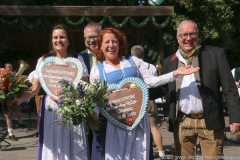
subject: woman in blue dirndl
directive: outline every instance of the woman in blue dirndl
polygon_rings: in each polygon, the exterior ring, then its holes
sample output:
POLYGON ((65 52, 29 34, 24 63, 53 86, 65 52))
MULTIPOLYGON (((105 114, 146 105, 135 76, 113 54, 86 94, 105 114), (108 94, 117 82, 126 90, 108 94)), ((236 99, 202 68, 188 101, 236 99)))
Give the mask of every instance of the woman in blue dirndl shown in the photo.
MULTIPOLYGON (((165 84, 169 82, 174 81, 179 74, 189 74, 198 71, 196 68, 192 69, 185 67, 179 69, 173 72, 158 77, 154 77, 144 65, 141 65, 143 61, 135 57, 127 57, 126 37, 125 34, 113 28, 105 28, 100 34, 97 43, 97 47, 94 53, 97 59, 100 63, 93 67, 90 74, 90 83, 98 82, 102 82, 102 84, 105 80, 108 84, 117 84, 125 78, 130 77, 138 77, 144 80, 147 85, 151 87, 156 87, 165 84)), ((146 113, 137 126, 133 129, 129 131, 119 127, 106 120, 101 114, 96 107, 95 112, 98 114, 101 121, 101 126, 100 130, 94 133, 92 148, 92 153, 91 160, 146 160, 153 159, 150 153, 150 127, 148 117, 146 113)))

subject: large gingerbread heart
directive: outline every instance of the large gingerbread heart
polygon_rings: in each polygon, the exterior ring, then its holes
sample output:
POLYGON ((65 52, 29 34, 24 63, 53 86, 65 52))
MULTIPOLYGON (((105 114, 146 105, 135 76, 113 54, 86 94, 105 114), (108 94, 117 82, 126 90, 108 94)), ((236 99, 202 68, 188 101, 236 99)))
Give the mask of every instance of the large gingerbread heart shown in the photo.
POLYGON ((75 58, 71 58, 71 57, 63 59, 60 59, 56 57, 49 57, 47 58, 42 60, 38 66, 37 67, 38 76, 42 87, 47 94, 51 96, 56 97, 55 91, 56 89, 60 89, 58 82, 63 79, 67 80, 70 82, 74 83, 80 80, 81 80, 83 73, 83 67, 79 60, 75 58))
POLYGON ((148 105, 148 89, 144 82, 139 78, 133 77, 123 79, 119 84, 109 84, 108 89, 109 92, 107 105, 106 109, 100 108, 101 113, 112 123, 117 126, 127 130, 131 130, 135 128, 139 123, 144 116, 146 111, 147 103, 148 105))

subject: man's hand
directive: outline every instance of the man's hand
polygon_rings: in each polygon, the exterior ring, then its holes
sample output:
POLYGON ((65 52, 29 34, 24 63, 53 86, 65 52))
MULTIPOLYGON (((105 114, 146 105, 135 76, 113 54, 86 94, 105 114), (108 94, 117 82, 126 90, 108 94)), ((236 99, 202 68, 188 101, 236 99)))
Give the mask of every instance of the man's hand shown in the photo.
POLYGON ((240 130, 240 123, 233 123, 231 124, 230 125, 230 130, 232 134, 233 132, 233 134, 238 131, 240 130))
POLYGON ((239 82, 235 82, 236 86, 239 86, 239 82))

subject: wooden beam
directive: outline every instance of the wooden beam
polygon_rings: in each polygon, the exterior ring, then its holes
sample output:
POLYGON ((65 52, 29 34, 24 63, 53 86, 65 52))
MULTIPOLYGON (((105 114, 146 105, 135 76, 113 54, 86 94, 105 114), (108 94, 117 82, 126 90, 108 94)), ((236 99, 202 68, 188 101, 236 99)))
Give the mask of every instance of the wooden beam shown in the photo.
POLYGON ((82 15, 91 16, 151 16, 166 16, 173 15, 174 13, 174 7, 172 6, 0 6, 0 15, 3 16, 84 16, 82 15))

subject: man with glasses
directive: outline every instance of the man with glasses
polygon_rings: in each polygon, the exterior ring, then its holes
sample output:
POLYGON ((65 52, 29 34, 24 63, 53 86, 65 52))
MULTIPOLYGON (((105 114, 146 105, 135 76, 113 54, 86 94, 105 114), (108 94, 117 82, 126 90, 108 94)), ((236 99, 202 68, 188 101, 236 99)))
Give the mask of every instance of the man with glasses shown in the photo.
MULTIPOLYGON (((84 31, 84 38, 86 49, 78 54, 78 59, 84 58, 83 59, 88 70, 88 74, 90 75, 91 68, 95 65, 97 64, 97 60, 93 53, 92 54, 92 50, 96 47, 98 35, 99 35, 102 29, 101 25, 98 25, 100 24, 93 22, 91 22, 85 26, 84 31)), ((90 154, 88 155, 91 155, 92 147, 93 136, 92 132, 89 132, 88 135, 89 150, 90 154)))
POLYGON ((78 60, 81 56, 83 58, 88 70, 89 75, 91 70, 92 66, 96 65, 97 61, 95 57, 92 52, 92 50, 96 47, 96 43, 98 36, 100 33, 102 29, 101 25, 98 25, 100 24, 93 22, 91 22, 85 26, 84 31, 84 39, 86 48, 87 49, 79 53, 78 54, 78 60))
POLYGON ((183 157, 181 159, 196 159, 195 155, 197 139, 199 139, 203 157, 203 159, 211 159, 214 157, 219 157, 216 159, 221 159, 221 155, 223 155, 223 151, 224 129, 225 125, 224 121, 223 102, 220 87, 222 87, 227 103, 229 113, 230 131, 233 133, 237 132, 240 128, 240 101, 237 90, 231 72, 228 62, 225 55, 224 49, 211 46, 201 46, 199 43, 199 32, 196 23, 190 20, 185 20, 179 24, 176 37, 179 45, 177 52, 164 60, 164 68, 162 74, 165 74, 183 66, 189 65, 191 67, 200 67, 200 71, 191 75, 179 76, 177 80, 168 84, 165 86, 168 91, 167 95, 167 101, 170 105, 169 118, 169 130, 174 132, 174 139, 176 146, 177 154, 183 157))
MULTIPOLYGON (((6 105, 3 105, 2 107, 6 120, 6 122, 8 130, 9 135, 9 139, 13 141, 17 141, 18 140, 13 133, 12 118, 11 114, 10 114, 6 105)), ((18 126, 21 128, 27 128, 27 126, 22 122, 21 113, 22 112, 17 111, 15 112, 18 119, 18 126)), ((5 68, 7 71, 12 72, 12 64, 8 62, 6 63, 5 64, 5 68)))

